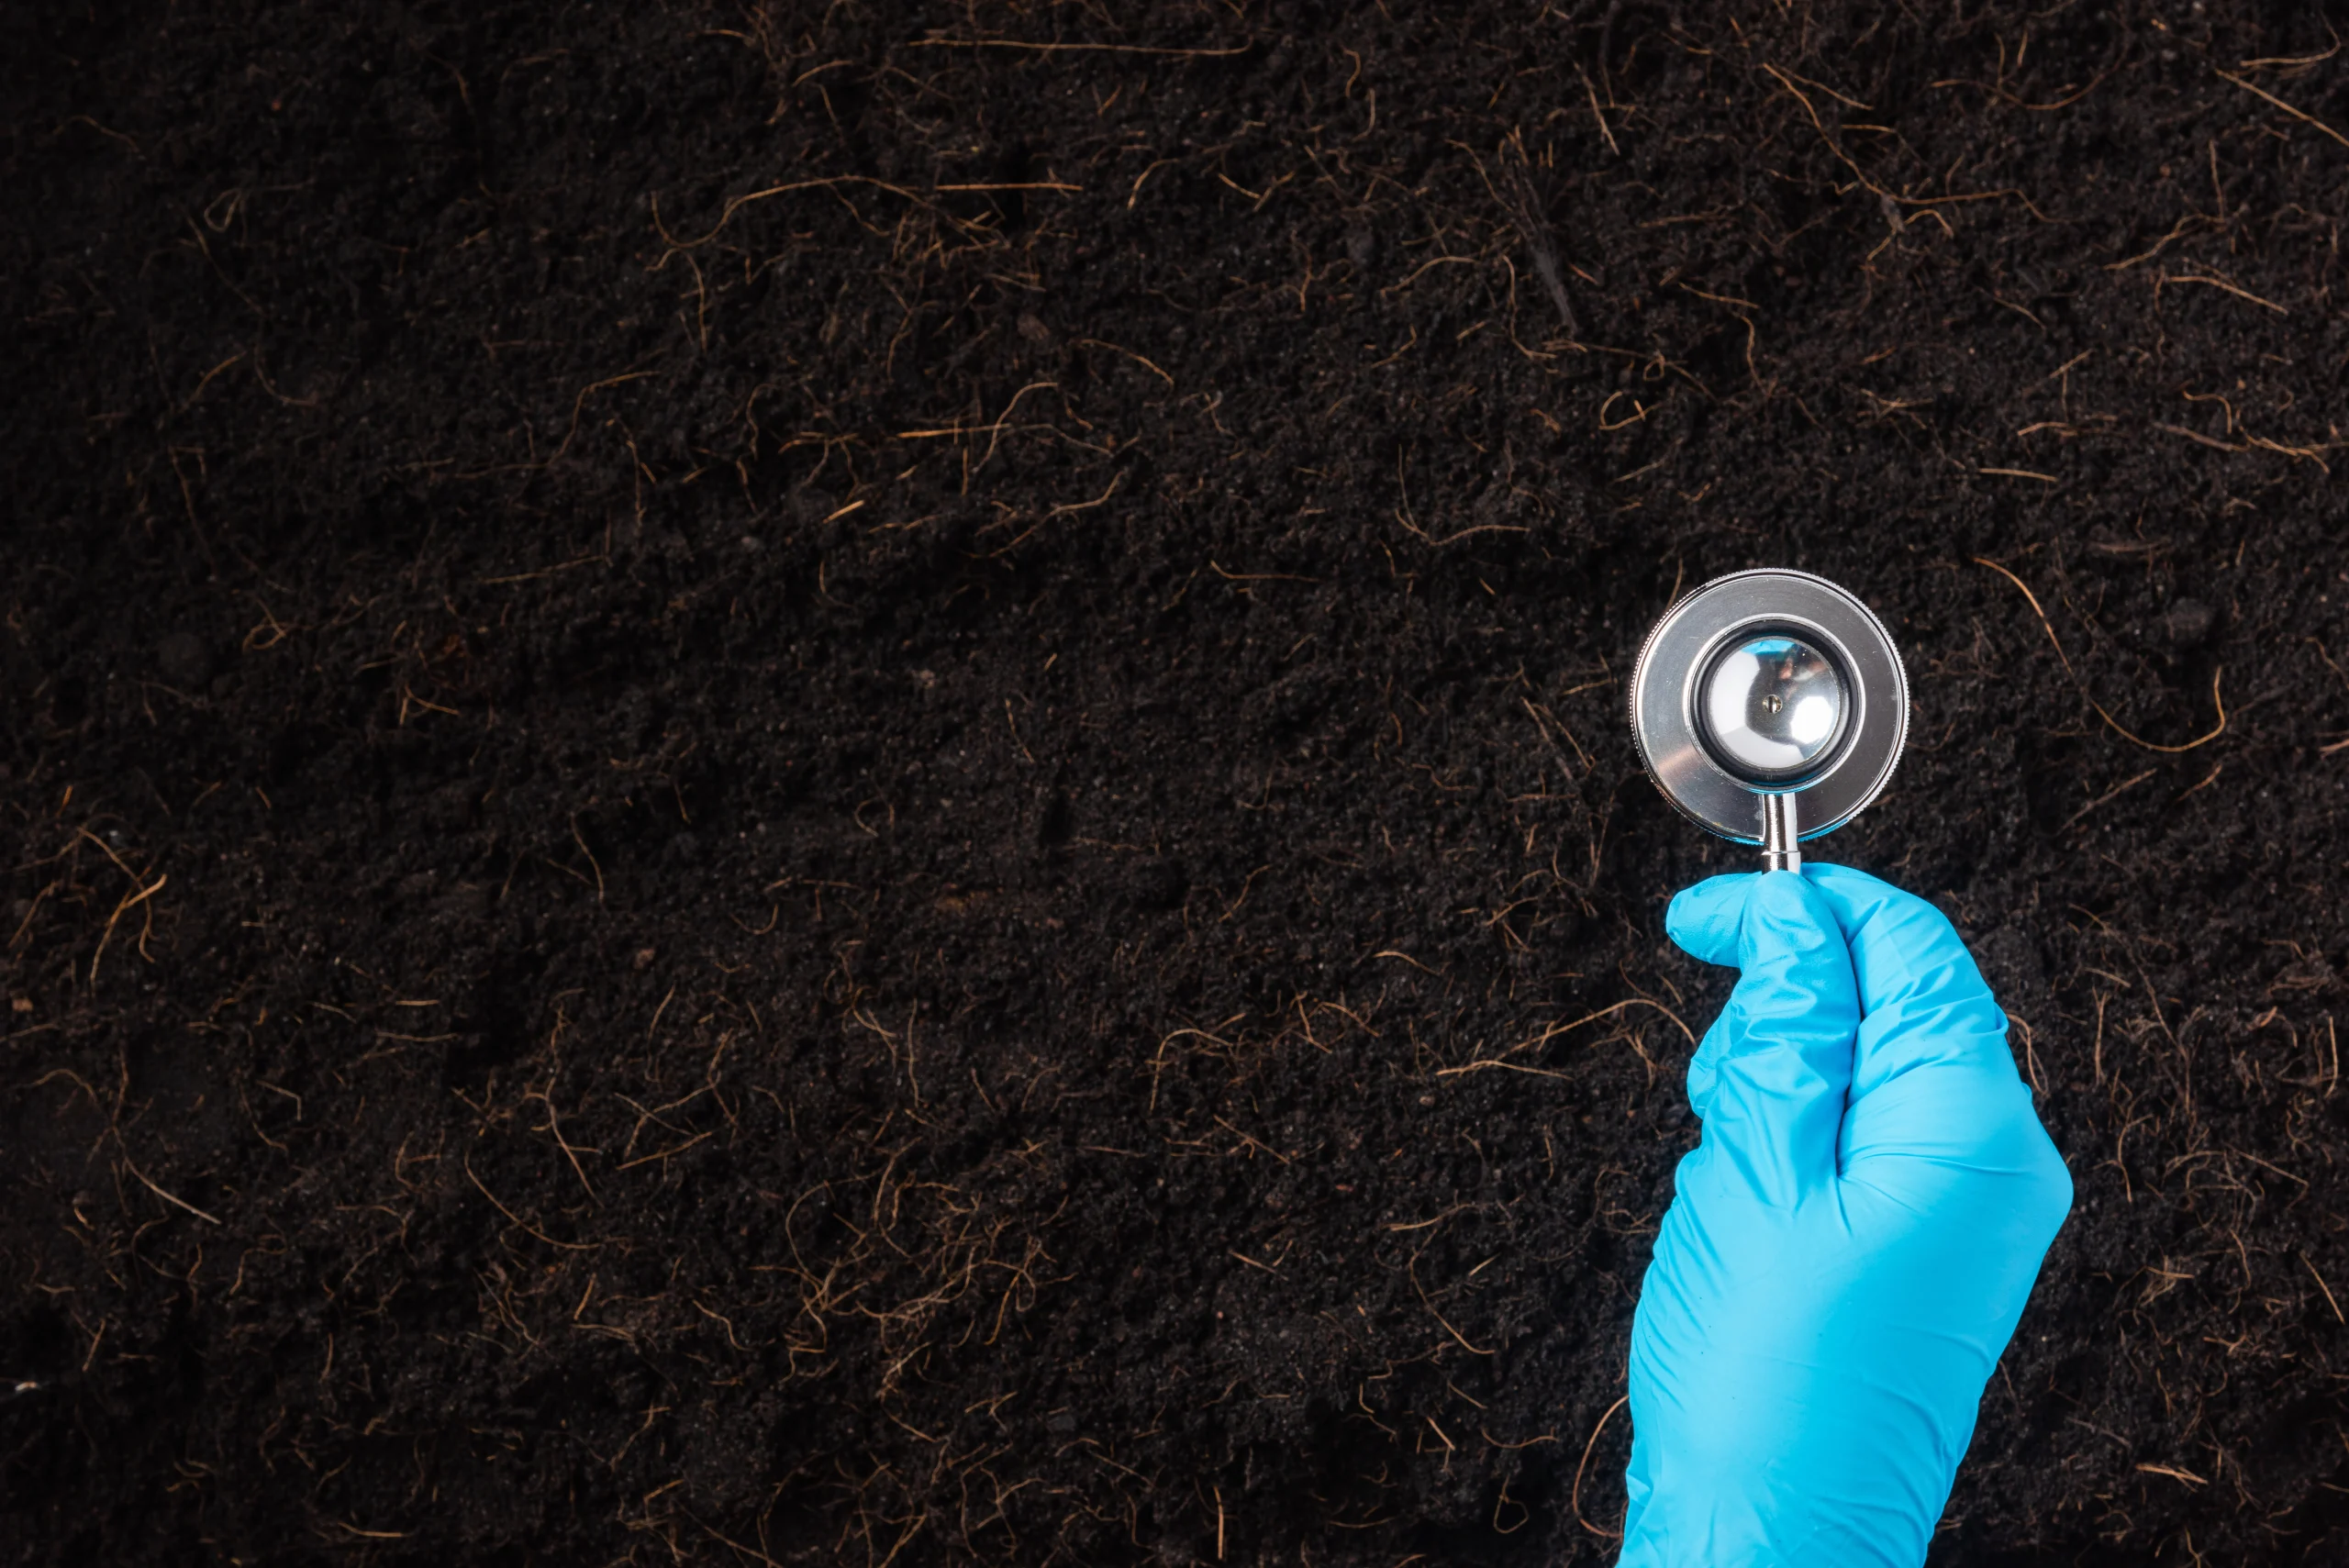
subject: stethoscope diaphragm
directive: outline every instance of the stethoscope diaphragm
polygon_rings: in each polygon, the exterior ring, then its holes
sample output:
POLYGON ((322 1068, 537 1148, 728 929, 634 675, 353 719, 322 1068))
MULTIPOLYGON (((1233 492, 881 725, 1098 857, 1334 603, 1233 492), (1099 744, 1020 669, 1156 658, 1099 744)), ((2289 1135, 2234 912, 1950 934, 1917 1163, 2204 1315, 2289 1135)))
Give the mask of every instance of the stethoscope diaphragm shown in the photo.
POLYGON ((1630 718, 1643 763, 1668 802, 1700 826, 1733 840, 1761 846, 1770 866, 1799 867, 1798 841, 1832 832, 1870 804, 1889 781, 1905 741, 1909 705, 1905 671, 1887 630, 1860 599, 1820 576, 1790 570, 1765 569, 1736 573, 1707 583, 1673 606, 1646 638, 1630 684, 1630 718))

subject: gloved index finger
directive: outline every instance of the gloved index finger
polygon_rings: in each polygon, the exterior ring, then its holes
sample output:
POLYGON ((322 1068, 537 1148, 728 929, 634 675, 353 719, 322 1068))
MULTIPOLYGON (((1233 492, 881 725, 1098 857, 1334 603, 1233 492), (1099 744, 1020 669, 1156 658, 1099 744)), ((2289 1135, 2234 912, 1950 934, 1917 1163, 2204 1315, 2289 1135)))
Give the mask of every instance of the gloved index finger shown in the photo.
POLYGON ((1805 867, 1805 877, 1828 906, 1849 942, 1858 995, 1864 1014, 1851 1091, 1855 1100, 1904 1073, 1936 1065, 2014 1072, 2006 1039, 2006 1021, 1961 938, 1943 913, 1926 901, 1856 869, 1814 862, 1805 867))
POLYGON ((1714 876, 1681 891, 1673 898, 1666 913, 1666 932, 1676 945, 1706 962, 1722 966, 1739 965, 1739 946, 1753 873, 1733 873, 1714 876))

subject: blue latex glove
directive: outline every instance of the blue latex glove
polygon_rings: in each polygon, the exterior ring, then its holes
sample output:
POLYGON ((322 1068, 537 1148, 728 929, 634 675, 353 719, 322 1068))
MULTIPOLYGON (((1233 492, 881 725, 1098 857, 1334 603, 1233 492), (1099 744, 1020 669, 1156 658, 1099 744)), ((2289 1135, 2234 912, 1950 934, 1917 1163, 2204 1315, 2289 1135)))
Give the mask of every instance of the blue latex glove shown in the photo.
POLYGON ((1632 1336, 1629 1396, 1634 1432, 1621 1568, 1913 1568, 1921 1562, 1973 1430, 1978 1402, 2071 1201, 2071 1180, 2034 1112, 2006 1043, 2006 1021, 1947 918, 1927 903, 1860 872, 1813 864, 1800 872, 1719 876, 1678 895, 1666 919, 1672 940, 1701 960, 1741 968, 1743 976, 1692 1060, 1687 1083, 1703 1139, 1683 1161, 1641 1293, 1632 1336))

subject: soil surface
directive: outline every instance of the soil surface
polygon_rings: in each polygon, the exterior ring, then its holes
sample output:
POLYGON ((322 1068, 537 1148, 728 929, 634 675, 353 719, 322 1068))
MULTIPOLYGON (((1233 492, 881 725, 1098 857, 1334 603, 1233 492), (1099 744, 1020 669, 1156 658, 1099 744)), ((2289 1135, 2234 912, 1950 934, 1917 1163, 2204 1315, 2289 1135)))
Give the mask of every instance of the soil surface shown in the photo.
POLYGON ((2349 953, 2349 562, 2342 547, 2349 56, 2304 4, 1303 6, 317 5, 10 5, 0 23, 8 381, 0 434, 0 1556, 19 1563, 1604 1563, 1623 1507, 1623 1367, 1635 1290, 1691 1121, 1681 1071, 1727 985, 1662 937, 1669 894, 1750 857, 1677 819, 1641 774, 1621 715, 1627 663, 1675 592, 1753 563, 1819 570, 1879 607, 1913 672, 1913 743, 1890 793, 1825 849, 1938 900, 1976 947, 2080 1195, 1983 1410, 1932 1560, 1940 1564, 2349 1562, 2349 1095, 2338 1084, 2349 953))

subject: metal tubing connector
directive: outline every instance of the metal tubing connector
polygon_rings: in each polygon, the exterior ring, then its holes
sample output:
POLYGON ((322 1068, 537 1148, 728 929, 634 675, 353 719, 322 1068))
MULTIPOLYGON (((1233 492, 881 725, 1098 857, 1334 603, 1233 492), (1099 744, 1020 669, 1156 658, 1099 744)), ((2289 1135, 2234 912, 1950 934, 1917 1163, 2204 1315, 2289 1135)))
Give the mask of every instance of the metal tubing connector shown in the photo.
POLYGON ((1793 792, 1758 795, 1763 821, 1761 848, 1765 871, 1785 870, 1799 872, 1803 862, 1798 837, 1797 805, 1798 795, 1793 792))

